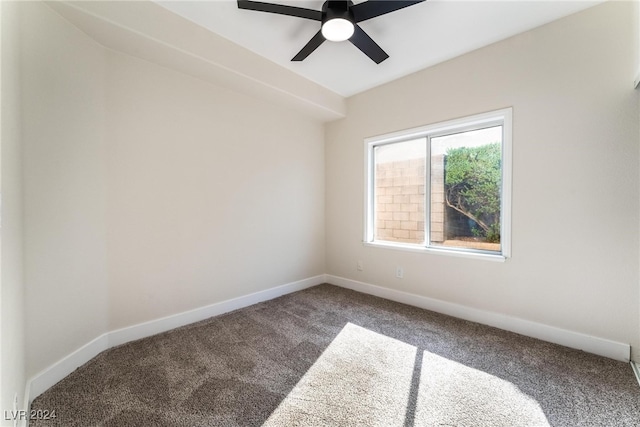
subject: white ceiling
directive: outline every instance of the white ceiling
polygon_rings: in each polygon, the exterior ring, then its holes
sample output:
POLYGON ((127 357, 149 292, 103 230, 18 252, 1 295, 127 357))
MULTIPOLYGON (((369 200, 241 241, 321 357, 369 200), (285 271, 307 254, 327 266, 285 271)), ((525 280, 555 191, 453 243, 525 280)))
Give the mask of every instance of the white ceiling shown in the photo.
MULTIPOLYGON (((361 27, 391 56, 378 66, 349 42, 335 43, 326 41, 302 63, 289 61, 319 29, 319 23, 311 20, 247 10, 238 10, 236 1, 218 0, 214 1, 155 1, 161 6, 316 83, 342 96, 347 97, 406 75, 587 8, 602 2, 602 0, 575 1, 571 0, 541 1, 511 0, 494 1, 478 0, 431 0, 361 23, 361 27)), ((320 10, 323 0, 273 0, 270 2, 320 10)))

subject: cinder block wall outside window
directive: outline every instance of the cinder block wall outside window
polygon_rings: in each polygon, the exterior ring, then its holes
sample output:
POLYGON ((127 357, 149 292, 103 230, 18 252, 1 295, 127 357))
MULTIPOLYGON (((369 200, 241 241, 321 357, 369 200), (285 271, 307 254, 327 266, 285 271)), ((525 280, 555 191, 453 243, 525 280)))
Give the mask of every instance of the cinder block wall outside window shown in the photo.
MULTIPOLYGON (((425 226, 424 222, 425 214, 425 163, 424 158, 382 163, 376 164, 376 188, 375 186, 377 220, 376 227, 376 239, 381 240, 420 244, 424 242, 425 226)), ((432 209, 431 242, 440 242, 444 241, 445 219, 444 196, 444 155, 432 157, 432 170, 431 195, 432 209)))

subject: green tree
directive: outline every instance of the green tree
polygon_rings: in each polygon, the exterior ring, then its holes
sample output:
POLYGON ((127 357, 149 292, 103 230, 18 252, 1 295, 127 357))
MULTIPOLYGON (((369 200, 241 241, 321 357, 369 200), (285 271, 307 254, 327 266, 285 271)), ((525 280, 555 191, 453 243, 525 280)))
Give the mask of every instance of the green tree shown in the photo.
POLYGON ((445 198, 447 206, 462 214, 473 221, 479 227, 474 227, 474 233, 485 238, 491 242, 500 242, 500 211, 501 157, 501 148, 499 142, 476 147, 465 147, 449 149, 446 156, 445 183, 445 198))

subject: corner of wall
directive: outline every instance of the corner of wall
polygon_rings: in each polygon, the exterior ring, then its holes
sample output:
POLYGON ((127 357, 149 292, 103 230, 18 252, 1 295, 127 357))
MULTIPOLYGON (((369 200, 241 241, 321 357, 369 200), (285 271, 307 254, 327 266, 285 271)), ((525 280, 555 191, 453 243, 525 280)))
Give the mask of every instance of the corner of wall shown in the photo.
POLYGON ((0 2, 0 65, 0 91, 1 95, 0 144, 2 155, 0 164, 1 192, 2 202, 0 212, 2 230, 0 234, 0 254, 2 266, 0 281, 0 337, 0 409, 3 415, 0 423, 5 426, 8 421, 13 425, 13 420, 6 420, 4 414, 23 409, 21 402, 26 393, 24 388, 26 379, 24 332, 24 289, 22 255, 23 240, 22 225, 21 117, 20 86, 20 43, 19 36, 20 14, 17 2, 0 2))

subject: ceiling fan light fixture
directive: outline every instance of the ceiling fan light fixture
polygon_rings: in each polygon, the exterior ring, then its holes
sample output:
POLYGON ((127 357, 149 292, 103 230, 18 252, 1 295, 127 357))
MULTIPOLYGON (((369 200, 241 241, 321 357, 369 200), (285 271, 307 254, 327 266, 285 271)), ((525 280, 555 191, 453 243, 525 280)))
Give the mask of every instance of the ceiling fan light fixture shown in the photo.
POLYGON ((353 36, 355 28, 353 23, 349 20, 344 18, 334 18, 324 22, 321 29, 323 37, 327 40, 335 42, 339 42, 347 40, 353 36))
POLYGON ((358 24, 363 22, 427 0, 367 0, 354 5, 354 0, 325 0, 322 6, 322 10, 317 10, 251 0, 237 0, 238 8, 297 17, 321 22, 321 28, 297 54, 293 57, 292 61, 301 61, 306 58, 327 40, 337 42, 349 40, 356 47, 378 65, 390 56, 376 43, 366 33, 358 24))

